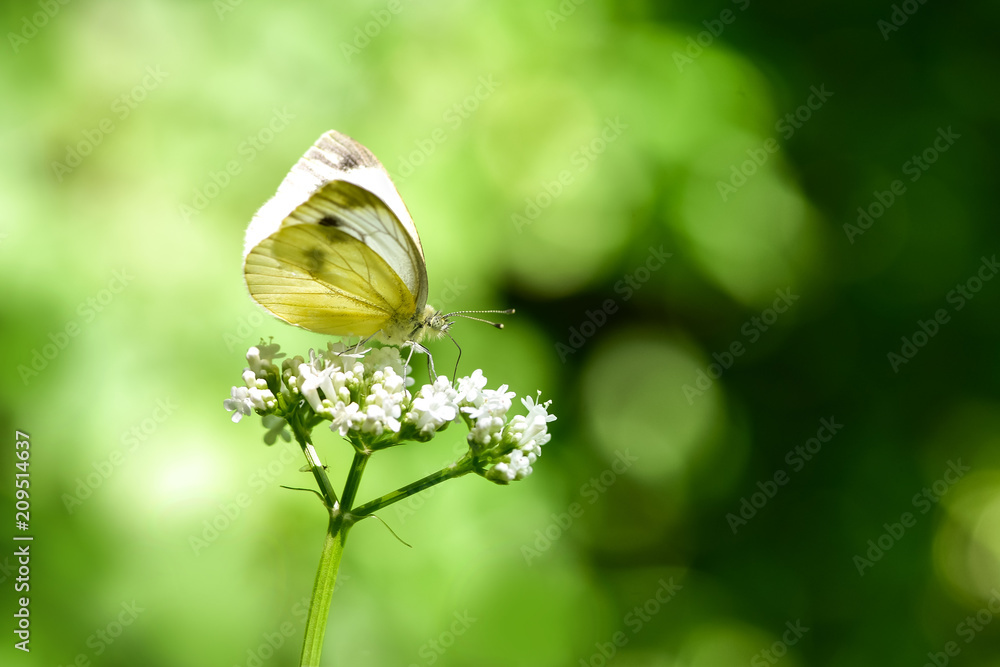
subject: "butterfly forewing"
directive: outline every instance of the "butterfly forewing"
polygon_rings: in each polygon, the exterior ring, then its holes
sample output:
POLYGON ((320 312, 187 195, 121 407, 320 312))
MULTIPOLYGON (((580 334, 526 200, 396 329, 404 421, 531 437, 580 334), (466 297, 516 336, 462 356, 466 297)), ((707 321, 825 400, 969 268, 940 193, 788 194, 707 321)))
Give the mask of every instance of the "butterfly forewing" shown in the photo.
POLYGON ((422 248, 412 219, 384 168, 366 148, 343 134, 331 131, 323 135, 295 165, 280 185, 275 196, 258 211, 247 230, 244 252, 244 258, 262 241, 278 230, 280 226, 305 221, 289 219, 295 211, 305 214, 308 209, 300 209, 304 203, 313 202, 313 209, 323 209, 322 214, 309 221, 317 222, 327 216, 342 223, 342 229, 364 243, 371 243, 373 249, 390 265, 414 296, 418 309, 422 309, 427 300, 427 277, 422 248))
POLYGON ((412 295, 384 260, 367 246, 341 231, 316 225, 301 224, 286 226, 256 246, 247 257, 245 264, 246 281, 252 297, 279 318, 310 330, 331 335, 367 336, 381 330, 400 312, 412 312, 415 308, 412 295))
POLYGON ((425 272, 422 280, 419 272, 423 267, 423 259, 418 250, 410 241, 408 235, 392 211, 374 194, 352 183, 345 181, 334 181, 323 186, 285 220, 284 225, 308 223, 339 230, 357 239, 370 248, 387 263, 416 298, 421 284, 426 281, 425 272))

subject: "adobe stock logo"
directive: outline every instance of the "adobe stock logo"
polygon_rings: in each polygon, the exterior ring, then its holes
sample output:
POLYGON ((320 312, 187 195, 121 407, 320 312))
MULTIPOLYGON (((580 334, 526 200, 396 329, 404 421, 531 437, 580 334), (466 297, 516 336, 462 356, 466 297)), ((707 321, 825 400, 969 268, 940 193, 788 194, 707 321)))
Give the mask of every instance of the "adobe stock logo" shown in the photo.
MULTIPOLYGON (((873 199, 866 205, 858 207, 856 224, 844 223, 842 227, 849 242, 854 245, 856 237, 863 235, 899 199, 908 191, 906 183, 900 179, 895 179, 889 185, 887 190, 873 190, 873 199)), ((900 166, 902 174, 908 176, 911 183, 918 181, 938 160, 942 154, 948 151, 961 136, 953 131, 950 125, 945 129, 941 127, 937 128, 937 135, 928 147, 924 149, 918 154, 914 154, 900 166)))
POLYGON ((888 41, 891 34, 898 31, 902 26, 906 24, 910 17, 917 13, 921 5, 925 4, 928 0, 905 0, 900 4, 892 4, 892 11, 889 16, 889 20, 879 19, 876 24, 883 37, 884 41, 888 41))
MULTIPOLYGON (((563 363, 567 362, 568 358, 579 350, 609 321, 610 317, 618 312, 619 304, 616 299, 610 298, 603 301, 598 308, 585 310, 585 319, 578 324, 568 328, 569 335, 566 342, 557 342, 554 349, 563 363)), ((618 280, 613 287, 615 293, 622 295, 622 302, 626 302, 650 280, 653 274, 664 266, 667 259, 672 258, 672 253, 665 252, 662 245, 658 248, 648 247, 649 254, 644 262, 618 280)))
POLYGON ((394 19, 394 17, 401 13, 405 8, 400 0, 388 0, 384 9, 370 11, 373 20, 367 22, 362 26, 356 26, 352 43, 342 41, 340 45, 341 51, 345 58, 347 63, 350 63, 351 59, 369 46, 394 19))
POLYGON ((104 139, 118 128, 114 118, 120 123, 126 120, 132 113, 169 75, 158 66, 147 66, 143 79, 126 92, 114 99, 110 106, 110 110, 115 117, 105 116, 92 128, 83 129, 79 134, 80 139, 65 146, 63 161, 52 161, 51 166, 56 179, 60 183, 79 166, 87 156, 91 155, 104 139))
MULTIPOLYGON (((732 9, 722 9, 717 19, 703 20, 702 24, 706 29, 693 36, 687 36, 687 45, 683 53, 675 50, 672 55, 673 61, 679 72, 683 72, 684 67, 691 64, 708 48, 714 43, 715 39, 722 35, 726 26, 735 22, 737 16, 732 9)), ((741 12, 746 10, 750 5, 750 0, 732 0, 738 7, 741 12)))
POLYGON ((34 12, 30 17, 26 15, 22 17, 21 29, 19 33, 8 32, 7 37, 13 51, 17 54, 20 48, 36 35, 60 12, 61 6, 67 4, 72 0, 40 0, 37 5, 41 11, 34 12))
MULTIPOLYGON (((968 616, 956 626, 955 633, 967 644, 971 643, 979 634, 985 630, 1000 613, 1000 591, 993 587, 990 591, 991 595, 984 605, 973 615, 968 616)), ((947 641, 940 652, 927 652, 928 661, 924 663, 923 667, 944 667, 950 663, 952 657, 957 657, 961 652, 962 648, 957 641, 947 641)))
POLYGON ((114 473, 118 469, 122 467, 133 453, 158 430, 159 426, 168 420, 179 407, 170 397, 156 400, 156 406, 150 411, 149 416, 134 425, 120 436, 121 447, 112 449, 105 457, 91 464, 92 471, 75 479, 75 485, 72 493, 63 493, 61 498, 68 513, 72 514, 104 484, 114 473))
MULTIPOLYGON (((911 335, 900 337, 902 344, 898 352, 890 351, 886 356, 894 373, 898 373, 901 366, 909 363, 937 334, 942 326, 951 321, 951 316, 946 308, 938 308, 928 320, 918 319, 916 328, 911 335)), ((1000 264, 994 254, 991 258, 981 257, 981 263, 975 274, 963 282, 957 283, 954 288, 947 293, 945 299, 947 303, 953 304, 955 313, 962 310, 975 296, 1000 270, 1000 264)))
MULTIPOLYGON (((231 501, 217 504, 218 511, 212 518, 203 520, 200 532, 189 536, 188 540, 193 552, 196 556, 212 544, 241 517, 252 504, 255 496, 241 491, 231 501)), ((279 454, 265 466, 260 467, 248 477, 247 484, 258 496, 277 482, 280 476, 288 467, 296 462, 296 455, 291 448, 282 447, 279 454)))
MULTIPOLYGON (((900 515, 898 522, 881 524, 885 531, 875 538, 867 540, 867 549, 863 555, 858 554, 853 557, 853 562, 860 576, 864 576, 866 571, 883 558, 904 536, 909 529, 916 525, 918 516, 908 510, 900 515)), ((961 459, 947 461, 947 467, 941 478, 914 495, 911 500, 912 506, 919 511, 921 515, 927 514, 935 504, 939 503, 942 497, 970 471, 970 467, 962 464, 961 459)))
POLYGON ((568 18, 574 14, 578 7, 588 0, 561 0, 557 8, 558 12, 551 10, 546 10, 545 15, 551 30, 555 31, 559 23, 565 22, 568 18))
MULTIPOLYGON (((121 612, 103 627, 99 628, 87 638, 86 645, 93 653, 94 658, 104 654, 118 638, 122 636, 126 628, 133 624, 145 608, 138 606, 136 600, 121 603, 121 612)), ((88 667, 93 664, 86 650, 77 654, 67 667, 88 667)))
MULTIPOLYGON (((709 390, 725 371, 733 366, 735 359, 743 355, 747 348, 740 339, 736 339, 723 352, 711 354, 714 362, 709 364, 705 370, 697 369, 694 384, 683 384, 681 388, 689 405, 693 405, 695 399, 709 390)), ((786 312, 801 296, 791 292, 791 288, 774 290, 777 297, 769 308, 764 309, 759 316, 753 316, 741 326, 740 331, 749 344, 756 343, 769 328, 776 323, 780 315, 786 312)))
MULTIPOLYGON (((778 468, 770 477, 756 483, 757 491, 741 498, 738 513, 729 512, 725 517, 734 535, 751 520, 777 495, 779 488, 788 484, 792 476, 782 468, 778 468)), ((825 444, 830 442, 843 427, 832 415, 829 419, 822 418, 815 436, 807 439, 805 443, 789 450, 783 459, 791 468, 791 473, 798 473, 819 454, 825 444)))
POLYGON ((611 466, 579 487, 579 496, 587 501, 587 506, 579 502, 570 503, 565 512, 551 514, 551 521, 544 527, 535 531, 534 543, 521 545, 521 553, 527 565, 547 551, 585 514, 587 507, 596 503, 601 496, 605 493, 638 461, 638 457, 631 455, 627 448, 617 452, 611 466))
MULTIPOLYGON (((436 637, 425 642, 418 650, 418 654, 425 665, 433 665, 455 644, 458 638, 465 634, 478 619, 472 615, 466 610, 460 613, 457 611, 453 613, 454 621, 436 637)), ((420 667, 415 662, 408 667, 420 667)))
POLYGON ((76 312, 82 320, 70 319, 57 330, 49 333, 47 337, 49 341, 31 350, 31 357, 28 364, 20 363, 17 367, 19 375, 25 386, 40 375, 71 343, 83 330, 80 324, 89 324, 125 289, 134 278, 126 269, 113 271, 112 276, 105 287, 78 304, 76 312))
MULTIPOLYGON (((745 152, 748 158, 740 163, 731 165, 729 178, 725 181, 718 180, 716 186, 721 198, 724 203, 767 163, 771 155, 777 152, 781 147, 776 137, 772 136, 763 141, 759 148, 748 148, 745 152)), ((826 89, 825 84, 821 84, 819 88, 810 86, 810 94, 803 103, 775 122, 775 131, 787 141, 812 118, 813 114, 821 109, 834 94, 826 89)))
POLYGON ((280 111, 275 108, 271 119, 255 133, 247 136, 237 147, 237 154, 241 159, 228 160, 220 171, 209 170, 207 179, 201 186, 194 189, 190 204, 181 202, 178 206, 179 213, 185 222, 190 222, 195 216, 203 211, 230 185, 234 178, 242 173, 242 169, 255 159, 265 148, 273 142, 277 134, 285 130, 296 116, 283 107, 280 111))
POLYGON ((667 580, 661 578, 657 581, 658 587, 650 597, 641 605, 637 605, 623 616, 622 622, 631 632, 631 636, 622 630, 618 630, 611 636, 609 641, 595 643, 595 652, 585 658, 581 658, 578 663, 579 667, 604 667, 610 664, 621 649, 628 645, 633 637, 642 631, 664 607, 674 599, 683 588, 681 584, 675 583, 672 576, 667 580))
POLYGON ((790 646, 794 646, 811 629, 803 626, 801 620, 797 619, 794 623, 787 621, 785 625, 787 629, 782 635, 781 640, 774 642, 769 648, 763 649, 752 657, 750 663, 751 667, 767 667, 775 664, 786 655, 790 646))
POLYGON ((518 233, 522 233, 524 227, 533 224, 545 210, 555 202, 576 179, 576 175, 584 173, 630 126, 622 121, 619 115, 614 118, 606 118, 602 130, 588 142, 582 144, 570 155, 569 160, 575 171, 563 169, 551 180, 540 182, 541 187, 534 196, 525 198, 525 207, 519 212, 512 213, 510 219, 518 233))
POLYGON ((449 132, 456 132, 463 123, 474 115, 503 83, 496 79, 494 74, 478 76, 475 87, 470 94, 455 102, 442 113, 441 120, 449 127, 438 126, 422 138, 413 141, 413 150, 397 156, 397 169, 391 175, 394 182, 399 183, 410 177, 429 160, 439 147, 449 139, 449 132))

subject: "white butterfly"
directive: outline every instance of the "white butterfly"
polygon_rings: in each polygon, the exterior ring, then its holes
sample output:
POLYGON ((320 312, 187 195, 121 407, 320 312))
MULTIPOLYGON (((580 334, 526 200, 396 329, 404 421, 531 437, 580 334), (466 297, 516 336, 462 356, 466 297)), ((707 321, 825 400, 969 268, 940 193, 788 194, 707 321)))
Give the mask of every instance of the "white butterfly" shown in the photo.
POLYGON ((436 338, 446 334, 451 324, 450 317, 471 311, 444 313, 427 304, 428 282, 424 255, 415 225, 385 169, 368 149, 345 135, 332 130, 322 135, 285 177, 275 196, 261 207, 246 230, 244 254, 244 277, 251 296, 273 315, 289 323, 319 333, 343 336, 375 337, 387 344, 418 346, 423 337, 436 338))

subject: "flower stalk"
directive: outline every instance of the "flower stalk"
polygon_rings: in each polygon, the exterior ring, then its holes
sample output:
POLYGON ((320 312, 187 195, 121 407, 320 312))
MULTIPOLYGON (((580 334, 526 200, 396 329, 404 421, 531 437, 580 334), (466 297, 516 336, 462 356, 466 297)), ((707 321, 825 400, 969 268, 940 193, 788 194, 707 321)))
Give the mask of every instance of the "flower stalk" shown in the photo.
POLYGON ((357 522, 390 505, 447 480, 474 473, 502 486, 529 476, 543 446, 550 438, 546 425, 556 418, 547 411, 550 402, 540 403, 528 396, 521 401, 528 413, 507 419, 514 395, 504 384, 495 390, 485 388, 487 381, 479 370, 454 382, 442 376, 412 392, 407 387, 415 382, 397 347, 362 349, 332 343, 322 352, 310 351, 308 361, 300 356, 284 359, 280 366, 274 361, 285 356, 276 344, 262 344, 249 348, 242 386, 234 386, 223 406, 233 414, 233 422, 254 413, 263 416, 267 445, 294 437, 301 448, 327 510, 329 520, 309 608, 300 667, 318 667, 338 570, 349 530, 357 522), (470 449, 455 462, 408 485, 355 507, 355 502, 366 467, 375 452, 402 445, 426 442, 454 423, 463 423, 468 429, 466 440, 470 449), (353 446, 354 457, 339 497, 311 440, 312 429, 324 422, 353 446))
POLYGON ((321 554, 307 617, 305 634, 300 661, 300 667, 319 667, 330 608, 342 555, 348 532, 352 524, 349 516, 337 510, 332 510, 321 554))
POLYGON ((362 505, 352 510, 351 514, 359 519, 369 516, 390 505, 445 481, 462 476, 474 470, 471 458, 466 458, 452 464, 419 480, 362 505))
POLYGON ((310 471, 316 480, 324 499, 324 503, 331 511, 339 506, 336 493, 326 473, 326 468, 322 463, 312 444, 309 434, 302 426, 299 420, 294 415, 288 420, 296 439, 303 451, 310 471))
POLYGON ((354 457, 345 485, 343 495, 343 506, 345 511, 350 512, 360 485, 361 479, 369 459, 371 455, 371 451, 355 451, 354 457))

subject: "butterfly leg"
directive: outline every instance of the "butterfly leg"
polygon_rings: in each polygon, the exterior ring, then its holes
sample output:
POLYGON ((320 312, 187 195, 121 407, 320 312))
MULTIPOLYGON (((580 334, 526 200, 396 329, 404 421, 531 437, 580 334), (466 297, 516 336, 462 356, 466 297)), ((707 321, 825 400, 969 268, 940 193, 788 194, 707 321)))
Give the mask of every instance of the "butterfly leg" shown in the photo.
POLYGON ((405 364, 408 367, 413 355, 417 351, 426 355, 428 362, 428 367, 429 379, 433 382, 437 376, 433 362, 433 358, 430 350, 416 342, 409 341, 403 344, 411 348, 405 364))
POLYGON ((403 373, 404 387, 406 386, 405 381, 406 383, 406 371, 409 366, 411 360, 415 350, 415 346, 410 344, 410 351, 403 366, 403 373))
POLYGON ((434 370, 433 358, 429 350, 424 347, 422 351, 426 354, 428 365, 428 369, 429 377, 433 383, 437 376, 435 369, 434 370))
POLYGON ((367 338, 362 339, 359 335, 359 340, 355 347, 355 350, 358 351, 360 350, 362 346, 366 344, 378 335, 378 331, 374 334, 370 334, 367 338))
POLYGON ((413 347, 427 356, 429 380, 433 383, 437 377, 433 362, 433 357, 429 349, 418 343, 413 343, 413 347))

